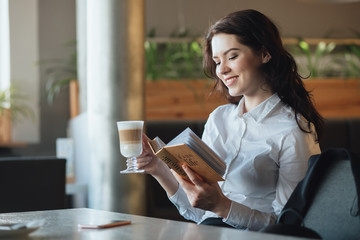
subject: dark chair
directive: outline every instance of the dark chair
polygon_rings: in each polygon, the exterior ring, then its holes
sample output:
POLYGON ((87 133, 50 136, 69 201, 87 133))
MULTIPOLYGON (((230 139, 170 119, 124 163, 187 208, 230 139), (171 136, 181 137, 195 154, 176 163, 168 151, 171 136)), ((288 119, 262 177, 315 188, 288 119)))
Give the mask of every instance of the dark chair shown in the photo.
POLYGON ((31 211, 42 210, 61 209, 66 207, 66 195, 65 191, 66 181, 66 160, 53 157, 6 157, 0 158, 0 213, 10 212, 31 211))
POLYGON ((343 118, 345 119, 325 119, 325 125, 324 132, 319 140, 322 151, 332 148, 344 148, 360 156, 360 148, 357 146, 360 146, 360 118, 347 118, 349 119, 343 118))
POLYGON ((284 208, 278 220, 278 224, 272 225, 262 230, 263 232, 314 238, 318 235, 323 239, 344 239, 348 240, 355 239, 359 239, 360 235, 360 176, 360 158, 346 149, 336 148, 325 150, 322 154, 312 156, 309 161, 309 168, 304 179, 298 184, 284 208))

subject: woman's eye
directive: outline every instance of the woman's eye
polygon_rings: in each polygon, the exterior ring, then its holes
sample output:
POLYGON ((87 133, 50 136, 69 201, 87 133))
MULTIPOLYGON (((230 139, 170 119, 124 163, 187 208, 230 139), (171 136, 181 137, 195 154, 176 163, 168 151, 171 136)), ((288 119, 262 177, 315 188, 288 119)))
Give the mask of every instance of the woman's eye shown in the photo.
POLYGON ((217 66, 220 65, 220 62, 215 62, 216 67, 217 66))
POLYGON ((229 57, 229 60, 233 60, 236 59, 238 55, 233 55, 235 56, 229 57))

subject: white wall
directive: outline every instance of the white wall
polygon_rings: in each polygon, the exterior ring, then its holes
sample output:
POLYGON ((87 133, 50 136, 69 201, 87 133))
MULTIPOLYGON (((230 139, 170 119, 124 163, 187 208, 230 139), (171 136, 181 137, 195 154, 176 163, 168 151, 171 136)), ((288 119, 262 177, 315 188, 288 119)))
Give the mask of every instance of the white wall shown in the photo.
POLYGON ((23 89, 25 89, 25 93, 29 98, 29 103, 34 104, 37 115, 35 124, 30 121, 27 126, 20 122, 15 125, 13 129, 14 133, 13 137, 15 141, 25 141, 28 143, 27 147, 19 147, 11 149, 13 153, 19 155, 56 155, 56 138, 67 137, 67 131, 69 123, 69 95, 68 91, 64 91, 58 96, 57 96, 52 104, 47 104, 45 89, 46 80, 45 71, 49 66, 45 64, 39 65, 36 64, 38 60, 62 59, 67 60, 75 48, 66 46, 67 42, 76 40, 75 0, 9 0, 11 17, 10 18, 12 47, 11 51, 13 80, 23 89))
POLYGON ((296 0, 170 0, 146 0, 146 26, 148 30, 155 28, 158 36, 169 36, 172 31, 180 27, 183 21, 183 26, 190 31, 190 34, 203 36, 210 24, 228 13, 238 10, 252 8, 262 12, 272 19, 279 26, 283 36, 288 37, 292 37, 296 36, 317 38, 324 37, 327 32, 332 31, 337 31, 331 36, 354 37, 351 29, 357 30, 360 34, 360 2, 338 3, 326 3, 326 1, 296 0))
POLYGON ((11 82, 24 96, 24 101, 33 111, 35 115, 34 120, 30 119, 19 118, 14 122, 13 120, 12 135, 12 140, 15 142, 19 142, 36 143, 40 141, 40 137, 39 126, 40 122, 39 109, 39 103, 40 99, 39 88, 40 81, 39 76, 39 68, 36 64, 39 59, 38 23, 38 0, 9 0, 9 7, 10 33, 10 48, 11 82))

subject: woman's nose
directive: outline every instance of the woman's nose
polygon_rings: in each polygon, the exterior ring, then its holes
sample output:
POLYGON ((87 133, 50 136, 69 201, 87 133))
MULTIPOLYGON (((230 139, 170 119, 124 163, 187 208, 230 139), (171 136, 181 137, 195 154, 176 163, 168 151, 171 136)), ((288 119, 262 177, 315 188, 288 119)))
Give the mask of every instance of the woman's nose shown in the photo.
POLYGON ((230 69, 226 63, 221 63, 219 67, 219 73, 221 74, 225 74, 229 72, 230 70, 230 69))

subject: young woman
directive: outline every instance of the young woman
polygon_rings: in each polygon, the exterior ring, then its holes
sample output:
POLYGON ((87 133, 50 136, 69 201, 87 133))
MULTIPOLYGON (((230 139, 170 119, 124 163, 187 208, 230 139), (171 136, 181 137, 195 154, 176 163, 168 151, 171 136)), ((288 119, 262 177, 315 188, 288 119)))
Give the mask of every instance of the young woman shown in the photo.
POLYGON ((208 118, 202 138, 226 163, 227 167, 223 182, 211 183, 203 181, 187 166, 183 166, 191 181, 184 180, 153 155, 146 143, 148 137, 144 136, 144 152, 138 160, 139 166, 154 177, 166 191, 170 199, 185 218, 199 223, 230 226, 240 229, 258 230, 274 222, 297 184, 305 174, 309 157, 320 152, 317 140, 324 122, 312 104, 309 93, 305 90, 293 58, 283 47, 277 28, 266 16, 255 10, 246 10, 232 13, 219 20, 209 30, 204 51, 204 70, 215 82, 214 91, 220 91, 230 102, 214 110, 208 118))

